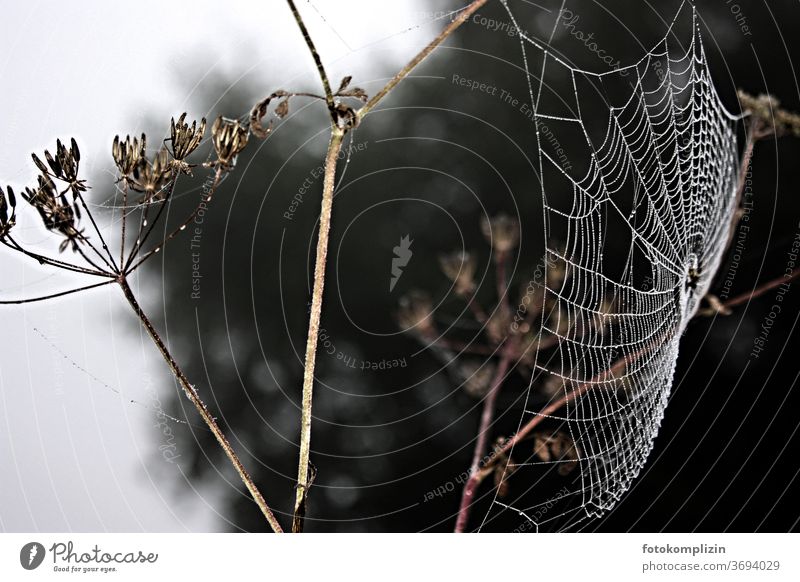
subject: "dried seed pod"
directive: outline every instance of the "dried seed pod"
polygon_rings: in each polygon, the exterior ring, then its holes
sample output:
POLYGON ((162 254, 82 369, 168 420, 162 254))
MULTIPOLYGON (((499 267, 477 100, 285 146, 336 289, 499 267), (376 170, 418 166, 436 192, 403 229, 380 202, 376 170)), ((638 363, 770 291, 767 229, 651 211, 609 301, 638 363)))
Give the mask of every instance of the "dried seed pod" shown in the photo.
POLYGON ((198 127, 196 121, 192 121, 191 127, 185 120, 187 114, 184 112, 176 123, 174 118, 171 119, 171 133, 172 155, 177 161, 182 161, 196 149, 202 141, 206 126, 206 119, 202 118, 198 127))
POLYGON ((120 140, 119 136, 115 136, 112 148, 112 152, 113 158, 123 178, 129 178, 145 156, 146 146, 146 135, 142 133, 140 143, 136 138, 126 137, 124 141, 120 140))
POLYGON ((410 294, 400 299, 399 306, 400 308, 396 316, 399 325, 402 329, 412 331, 423 337, 428 337, 435 334, 435 327, 432 320, 432 314, 433 308, 431 300, 425 293, 418 291, 412 291, 410 294))
POLYGON ((44 153, 47 166, 33 153, 32 158, 37 167, 44 175, 51 176, 69 184, 69 188, 72 192, 74 197, 87 190, 84 180, 79 180, 79 172, 80 152, 77 143, 74 138, 71 138, 69 149, 58 139, 55 158, 47 149, 44 153))
POLYGON ((236 156, 243 151, 247 144, 249 135, 248 129, 242 125, 236 120, 228 119, 221 116, 217 118, 212 127, 212 136, 215 149, 218 159, 218 164, 225 167, 232 166, 235 162, 236 156))
POLYGON ((481 229, 484 236, 493 248, 495 253, 495 257, 503 256, 518 246, 520 237, 520 229, 519 222, 515 219, 503 213, 501 213, 492 218, 483 217, 481 223, 481 229))
POLYGON ((6 194, 5 195, 1 187, 0 189, 0 240, 4 239, 15 225, 16 198, 12 188, 8 185, 6 194), (9 216, 9 208, 12 210, 9 216))
POLYGON ((472 293, 475 289, 474 277, 476 268, 476 262, 474 256, 467 252, 461 251, 440 256, 439 261, 442 270, 449 279, 454 282, 454 292, 460 296, 466 296, 472 293))
POLYGON ((59 194, 52 180, 48 174, 38 176, 38 189, 26 188, 22 194, 23 198, 37 210, 46 228, 51 231, 56 231, 63 235, 65 239, 60 246, 61 253, 71 244, 74 251, 78 249, 78 242, 84 242, 85 238, 82 231, 77 229, 77 221, 80 217, 78 207, 70 204, 63 193, 59 194))

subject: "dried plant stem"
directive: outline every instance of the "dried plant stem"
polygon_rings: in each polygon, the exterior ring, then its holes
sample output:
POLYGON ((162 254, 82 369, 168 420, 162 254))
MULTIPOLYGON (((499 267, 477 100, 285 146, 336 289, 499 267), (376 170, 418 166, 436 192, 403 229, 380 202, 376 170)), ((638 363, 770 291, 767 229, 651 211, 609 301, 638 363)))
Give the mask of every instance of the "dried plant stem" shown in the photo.
MULTIPOLYGON (((346 129, 340 126, 334 98, 325 68, 301 15, 293 0, 286 0, 289 6, 312 56, 325 91, 326 100, 332 119, 332 132, 325 163, 325 173, 318 243, 317 247, 311 310, 305 360, 301 416, 301 430, 296 499, 292 528, 292 532, 302 532, 304 523, 307 502, 312 414, 314 373, 320 320, 333 198, 336 178, 336 163, 342 147, 346 129)), ((419 64, 479 8, 488 0, 475 0, 428 45, 400 71, 371 99, 356 114, 355 125, 402 81, 419 64)))
POLYGON ((302 17, 299 12, 293 0, 286 0, 289 6, 297 24, 300 29, 310 53, 315 63, 319 76, 324 88, 326 102, 330 111, 333 113, 335 108, 335 104, 330 82, 319 54, 302 17))
POLYGON ((405 66, 376 94, 357 112, 358 120, 362 119, 405 78, 446 39, 465 22, 480 8, 489 0, 474 0, 471 4, 464 9, 446 28, 405 66))
POLYGON ((282 533, 282 528, 249 474, 209 410, 183 372, 171 354, 167 347, 139 304, 124 276, 122 276, 117 280, 126 298, 163 357, 169 366, 173 374, 181 385, 185 393, 217 440, 246 487, 261 510, 274 532, 282 533))
POLYGON ((657 341, 630 355, 618 360, 611 366, 587 382, 566 393, 546 406, 517 432, 514 436, 508 439, 494 453, 482 467, 472 471, 464 489, 464 494, 470 493, 470 498, 465 502, 464 497, 460 506, 455 532, 463 532, 466 527, 473 498, 483 480, 492 473, 491 469, 511 453, 515 445, 524 439, 544 420, 559 410, 568 403, 578 398, 603 381, 621 371, 657 346, 657 341))
POLYGON ((480 481, 473 477, 480 473, 484 456, 490 439, 498 395, 517 351, 514 339, 509 339, 503 349, 503 354, 491 383, 490 390, 485 398, 470 470, 470 477, 465 484, 463 490, 455 527, 455 533, 464 532, 467 525, 473 500, 480 481))
POLYGON ((306 349, 302 399, 300 444, 296 499, 292 530, 298 533, 302 531, 309 483, 308 482, 311 432, 313 391, 315 363, 324 288, 327 255, 334 193, 336 178, 336 165, 342 146, 345 133, 341 128, 333 127, 326 158, 321 211, 319 225, 319 235, 317 244, 311 309, 306 349))

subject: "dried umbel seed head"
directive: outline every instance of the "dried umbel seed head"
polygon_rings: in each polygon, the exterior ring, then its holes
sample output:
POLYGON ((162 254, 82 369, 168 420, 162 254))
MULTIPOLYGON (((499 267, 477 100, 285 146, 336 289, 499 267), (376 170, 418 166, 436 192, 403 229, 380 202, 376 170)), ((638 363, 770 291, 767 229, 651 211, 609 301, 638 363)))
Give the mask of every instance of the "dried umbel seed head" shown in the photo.
POLYGON ((202 141, 206 126, 206 119, 202 118, 198 128, 196 120, 192 122, 191 127, 185 120, 187 113, 183 113, 177 121, 173 118, 171 120, 171 134, 172 154, 175 160, 182 161, 196 149, 202 141))
POLYGON ((464 296, 471 294, 475 289, 474 278, 476 267, 476 262, 474 256, 467 252, 461 251, 457 251, 444 255, 440 256, 439 261, 442 271, 450 280, 454 282, 454 290, 457 295, 464 296))
POLYGON ((131 176, 129 183, 134 190, 144 193, 143 202, 149 202, 165 198, 165 188, 169 183, 173 176, 169 153, 165 146, 163 146, 155 155, 152 162, 143 157, 140 158, 138 163, 131 176))
POLYGON ((558 473, 563 476, 567 475, 575 469, 579 456, 579 449, 571 437, 562 432, 557 432, 553 434, 542 432, 538 432, 533 435, 533 454, 545 463, 552 462, 559 462, 558 473))
POLYGON ((464 379, 463 386, 466 393, 472 397, 478 399, 483 398, 489 391, 491 387, 491 382, 495 372, 495 365, 490 362, 481 363, 477 362, 467 362, 461 365, 460 373, 464 379))
POLYGON ((433 308, 431 300, 426 294, 419 291, 412 291, 410 294, 400 299, 399 306, 400 308, 397 314, 397 320, 400 327, 404 330, 412 331, 424 337, 432 335, 436 332, 432 319, 432 314, 433 308))
POLYGON ((218 164, 225 166, 233 166, 236 156, 246 147, 249 135, 248 129, 236 120, 228 119, 221 116, 217 118, 212 127, 212 135, 214 147, 218 158, 218 164))
POLYGON ((141 138, 141 142, 134 137, 126 136, 125 140, 121 141, 119 136, 115 136, 112 148, 112 153, 114 161, 122 176, 123 180, 130 177, 141 161, 145 157, 146 145, 146 135, 142 133, 141 138))
POLYGON ((32 154, 33 161, 39 169, 44 175, 51 176, 69 184, 69 189, 73 192, 73 196, 77 197, 82 192, 86 191, 85 181, 79 179, 79 174, 80 152, 77 143, 73 137, 70 141, 70 147, 68 148, 59 140, 57 140, 56 157, 52 156, 49 151, 45 151, 45 158, 47 162, 47 166, 34 154, 32 154))
POLYGON ((139 159, 139 163, 134 170, 129 183, 134 190, 144 193, 142 200, 144 202, 151 202, 155 200, 159 200, 165 197, 164 189, 172 179, 172 165, 170 164, 169 153, 166 147, 164 145, 153 158, 152 162, 143 157, 139 159))
POLYGON ((483 217, 481 223, 481 230, 487 240, 492 246, 496 257, 503 256, 515 248, 519 245, 520 233, 519 221, 503 213, 491 218, 483 217))
POLYGON ((15 195, 11 187, 8 185, 6 195, 0 187, 0 240, 4 239, 15 225, 15 218, 16 200, 15 195), (9 207, 11 211, 9 215, 9 207))
POLYGON ((49 230, 61 233, 65 238, 60 247, 61 253, 71 244, 74 251, 78 248, 78 242, 85 242, 82 232, 77 229, 77 221, 80 217, 79 207, 72 205, 68 202, 64 193, 59 194, 54 184, 48 174, 38 176, 38 188, 34 190, 27 187, 21 196, 38 211, 45 227, 49 230))

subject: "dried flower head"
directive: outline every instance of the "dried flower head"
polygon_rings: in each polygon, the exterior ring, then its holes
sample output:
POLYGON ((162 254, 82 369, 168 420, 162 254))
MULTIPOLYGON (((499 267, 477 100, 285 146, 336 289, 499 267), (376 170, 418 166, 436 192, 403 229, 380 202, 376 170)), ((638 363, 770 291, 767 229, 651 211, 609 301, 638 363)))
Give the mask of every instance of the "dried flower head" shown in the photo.
POLYGON ((479 399, 484 397, 488 393, 491 386, 491 382, 495 372, 495 365, 490 362, 482 362, 469 361, 462 364, 460 368, 460 373, 464 379, 463 386, 466 393, 472 397, 479 399))
POLYGON ((498 344, 502 343, 512 331, 512 314, 510 309, 504 301, 493 311, 486 323, 486 334, 493 343, 498 344))
POLYGON ((426 337, 435 334, 435 328, 432 319, 433 306, 429 296, 422 292, 413 290, 410 294, 401 298, 399 304, 400 309, 397 314, 397 319, 398 323, 402 329, 414 331, 421 336, 426 337))
POLYGON ((134 190, 144 193, 142 202, 150 202, 165 198, 166 194, 165 188, 173 178, 169 154, 165 146, 163 146, 155 155, 151 163, 146 157, 141 157, 128 182, 134 190))
POLYGON ((236 120, 225 118, 220 115, 215 121, 212 127, 212 137, 219 164, 223 166, 233 166, 236 156, 246 147, 249 135, 248 129, 236 120))
POLYGON ((38 176, 38 188, 34 190, 27 187, 21 196, 37 210, 47 230, 60 232, 65 238, 60 247, 61 253, 71 244, 74 252, 78 247, 78 242, 84 242, 83 231, 77 229, 77 221, 80 217, 79 207, 72 205, 68 202, 64 193, 58 193, 52 180, 48 174, 38 176))
POLYGON ((206 119, 202 118, 198 127, 196 121, 192 121, 191 127, 185 120, 187 114, 184 112, 176 123, 174 118, 171 119, 171 134, 172 154, 176 161, 182 161, 196 149, 202 141, 206 126, 206 119))
POLYGON ((70 147, 68 148, 59 140, 57 140, 56 157, 52 156, 49 151, 45 151, 45 158, 47 162, 47 167, 34 153, 32 156, 34 162, 41 172, 45 175, 54 177, 69 184, 68 188, 73 192, 73 196, 76 197, 82 192, 86 191, 85 181, 79 179, 79 174, 80 152, 77 143, 73 137, 70 142, 70 147))
POLYGON ((579 456, 579 451, 577 446, 571 437, 562 432, 557 432, 553 434, 542 432, 538 432, 533 435, 534 444, 532 453, 545 463, 552 462, 559 462, 558 473, 563 476, 567 475, 575 469, 579 456))
POLYGON ((7 190, 7 196, 0 187, 0 240, 4 239, 15 225, 16 224, 15 219, 16 199, 12 188, 8 185, 7 190), (9 216, 9 208, 12 210, 9 216))
POLYGON ((134 171, 146 154, 146 135, 142 133, 141 138, 141 142, 134 137, 126 136, 125 140, 121 141, 118 135, 115 137, 112 147, 112 152, 113 158, 124 180, 131 177, 134 171))
POLYGON ((502 256, 514 249, 519 244, 520 234, 520 229, 519 222, 515 219, 503 213, 501 213, 492 218, 483 217, 481 223, 481 229, 488 242, 492 245, 496 257, 502 256))
POLYGON ((475 289, 474 277, 476 268, 476 262, 474 256, 467 252, 461 251, 457 251, 446 255, 440 256, 439 261, 443 272, 450 280, 454 282, 454 290, 457 295, 464 296, 471 294, 475 289))

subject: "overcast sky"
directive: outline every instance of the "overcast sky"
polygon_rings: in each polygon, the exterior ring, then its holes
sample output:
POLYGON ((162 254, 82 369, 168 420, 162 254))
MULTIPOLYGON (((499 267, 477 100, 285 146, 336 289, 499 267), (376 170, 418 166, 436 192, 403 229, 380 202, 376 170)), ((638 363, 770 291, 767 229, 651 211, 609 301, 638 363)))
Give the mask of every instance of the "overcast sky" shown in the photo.
MULTIPOLYGON (((217 516, 217 501, 208 490, 186 498, 176 466, 161 460, 154 388, 163 388, 168 374, 149 341, 136 335, 118 289, 112 287, 43 304, 1 308, 0 323, 0 529, 7 531, 198 531, 224 528, 217 516)), ((230 78, 260 75, 301 83, 313 81, 311 62, 283 0, 254 3, 235 0, 178 2, 143 0, 126 4, 95 0, 74 3, 50 1, 8 4, 0 21, 0 185, 12 184, 18 192, 36 177, 29 153, 54 147, 55 138, 75 136, 80 141, 86 175, 96 177, 110 170, 110 147, 114 134, 141 131, 140 123, 156 114, 166 119, 187 109, 197 117, 206 112, 191 112, 192 88, 207 75, 223 72, 230 78)), ((376 79, 392 72, 430 38, 441 23, 427 23, 423 11, 436 12, 441 1, 403 0, 388 14, 385 5, 371 0, 339 0, 334 11, 330 1, 298 2, 334 78, 353 72, 357 80, 376 79)), ((0 252, 0 294, 4 299, 38 295, 70 286, 69 278, 0 252)), ((40 229, 20 224, 15 233, 30 245, 45 239, 40 229)))

